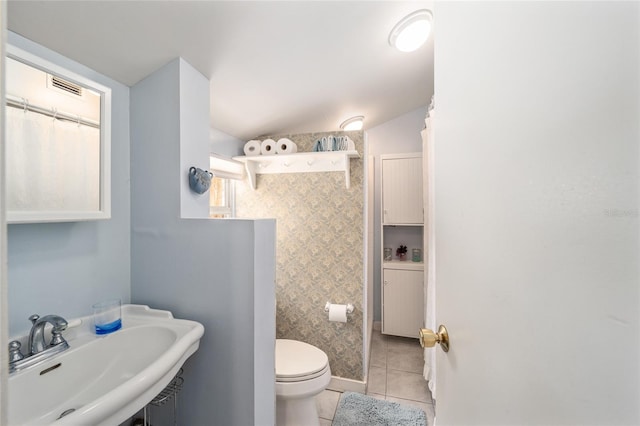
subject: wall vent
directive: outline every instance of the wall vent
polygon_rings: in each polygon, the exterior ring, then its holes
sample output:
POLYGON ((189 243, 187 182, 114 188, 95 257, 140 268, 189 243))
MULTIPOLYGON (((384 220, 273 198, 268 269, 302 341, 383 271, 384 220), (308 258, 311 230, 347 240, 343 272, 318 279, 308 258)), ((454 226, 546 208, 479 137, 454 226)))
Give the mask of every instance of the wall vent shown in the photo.
POLYGON ((65 80, 59 77, 55 76, 49 74, 49 80, 48 78, 49 87, 62 91, 66 93, 81 97, 83 94, 83 88, 78 85, 65 80))

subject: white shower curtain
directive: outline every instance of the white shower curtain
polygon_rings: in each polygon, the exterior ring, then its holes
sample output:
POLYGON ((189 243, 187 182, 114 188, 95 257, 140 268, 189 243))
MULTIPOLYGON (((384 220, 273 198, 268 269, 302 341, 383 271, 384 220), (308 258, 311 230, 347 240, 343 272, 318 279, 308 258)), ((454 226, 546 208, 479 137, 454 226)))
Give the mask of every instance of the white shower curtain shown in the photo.
MULTIPOLYGON (((423 147, 423 170, 425 170, 424 177, 425 181, 423 186, 424 190, 425 210, 427 213, 426 236, 425 240, 427 257, 427 262, 425 270, 425 280, 426 284, 425 295, 425 327, 432 330, 437 331, 436 318, 435 293, 435 253, 434 188, 434 163, 433 159, 434 145, 434 110, 432 109, 425 120, 426 128, 422 131, 423 147)), ((434 399, 436 398, 436 377, 435 373, 436 361, 435 352, 436 348, 424 348, 424 357, 425 361, 424 370, 424 378, 428 381, 428 385, 434 399)))
POLYGON ((7 209, 14 211, 31 211, 35 210, 58 211, 94 211, 100 209, 100 129, 54 119, 45 115, 9 107, 6 111, 7 121, 6 125, 7 191, 7 209))

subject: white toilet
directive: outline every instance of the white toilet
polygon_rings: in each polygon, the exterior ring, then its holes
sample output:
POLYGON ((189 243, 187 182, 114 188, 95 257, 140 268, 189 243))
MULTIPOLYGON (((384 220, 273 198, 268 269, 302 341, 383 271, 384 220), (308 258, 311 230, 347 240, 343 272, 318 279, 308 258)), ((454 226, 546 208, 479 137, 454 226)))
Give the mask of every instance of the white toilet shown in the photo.
POLYGON ((284 426, 302 425, 306 426, 319 425, 318 415, 314 397, 327 388, 331 378, 331 372, 326 353, 312 345, 299 341, 284 339, 276 339, 275 361, 276 365, 276 425, 284 426))

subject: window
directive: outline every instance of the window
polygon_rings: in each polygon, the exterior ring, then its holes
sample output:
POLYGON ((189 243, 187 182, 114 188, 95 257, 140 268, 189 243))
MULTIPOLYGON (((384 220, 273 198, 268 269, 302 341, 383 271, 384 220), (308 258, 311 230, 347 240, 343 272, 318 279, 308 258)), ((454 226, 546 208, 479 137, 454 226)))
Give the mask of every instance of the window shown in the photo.
POLYGON ((244 165, 237 161, 214 155, 210 155, 210 170, 214 176, 212 180, 209 192, 210 196, 210 209, 209 216, 213 218, 235 217, 235 180, 240 180, 244 178, 244 165))
POLYGON ((209 192, 210 196, 210 206, 209 217, 214 218, 234 217, 234 183, 229 179, 213 176, 209 192))

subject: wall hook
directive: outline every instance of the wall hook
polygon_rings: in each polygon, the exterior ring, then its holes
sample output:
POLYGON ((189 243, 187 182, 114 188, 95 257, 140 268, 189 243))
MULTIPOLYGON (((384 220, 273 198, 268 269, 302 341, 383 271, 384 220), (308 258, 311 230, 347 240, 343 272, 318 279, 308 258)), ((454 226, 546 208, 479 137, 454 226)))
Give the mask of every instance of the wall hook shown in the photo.
POLYGON ((211 184, 211 180, 214 175, 209 171, 194 167, 189 168, 189 185, 192 191, 196 192, 198 194, 202 194, 208 191, 211 184))

